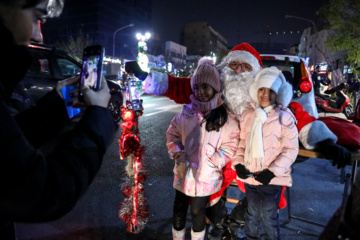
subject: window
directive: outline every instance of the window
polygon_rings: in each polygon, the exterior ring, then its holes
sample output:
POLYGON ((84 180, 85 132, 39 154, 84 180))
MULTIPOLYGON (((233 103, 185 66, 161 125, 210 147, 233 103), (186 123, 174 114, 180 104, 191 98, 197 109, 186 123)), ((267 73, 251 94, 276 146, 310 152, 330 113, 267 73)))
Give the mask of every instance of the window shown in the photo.
POLYGON ((29 73, 45 75, 49 75, 50 73, 49 62, 47 57, 46 54, 40 53, 35 53, 31 55, 33 56, 33 58, 31 66, 28 71, 29 73))
POLYGON ((65 78, 70 77, 76 75, 76 74, 81 72, 81 69, 76 64, 69 60, 64 58, 56 58, 56 60, 59 65, 62 76, 67 77, 65 78))

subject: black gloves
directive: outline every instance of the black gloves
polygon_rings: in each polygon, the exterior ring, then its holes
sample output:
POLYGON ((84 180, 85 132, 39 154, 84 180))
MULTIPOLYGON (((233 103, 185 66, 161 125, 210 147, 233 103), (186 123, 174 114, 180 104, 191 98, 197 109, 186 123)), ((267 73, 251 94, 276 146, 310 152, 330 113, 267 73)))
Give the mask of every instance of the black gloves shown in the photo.
POLYGON ((148 73, 142 70, 136 61, 129 61, 125 63, 125 71, 128 73, 134 73, 135 76, 139 79, 143 81, 144 80, 145 80, 148 74, 148 73))
POLYGON ((339 145, 335 144, 332 140, 328 139, 317 144, 317 150, 325 156, 325 158, 333 160, 332 165, 333 166, 337 165, 337 168, 342 168, 344 167, 351 162, 351 153, 345 148, 339 145))
POLYGON ((240 164, 236 164, 238 165, 235 165, 236 172, 238 177, 242 179, 246 179, 251 176, 253 176, 256 180, 264 185, 268 185, 272 178, 273 179, 275 176, 273 172, 272 172, 268 169, 266 169, 258 173, 252 173, 246 169, 244 165, 240 164))
POLYGON ((246 169, 244 165, 240 164, 236 164, 238 165, 235 165, 236 172, 238 177, 242 179, 247 179, 249 176, 250 172, 246 169))
POLYGON ((271 180, 275 177, 274 173, 269 170, 270 169, 266 169, 256 174, 254 174, 254 177, 256 180, 264 185, 268 185, 271 180))

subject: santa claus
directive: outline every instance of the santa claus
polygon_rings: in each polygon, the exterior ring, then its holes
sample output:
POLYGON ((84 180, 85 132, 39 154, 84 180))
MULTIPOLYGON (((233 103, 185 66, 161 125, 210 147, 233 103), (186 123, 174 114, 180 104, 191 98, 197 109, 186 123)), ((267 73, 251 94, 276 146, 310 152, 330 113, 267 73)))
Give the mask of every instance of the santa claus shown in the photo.
MULTIPOLYGON (((249 107, 252 100, 249 94, 249 87, 254 82, 255 76, 263 67, 260 55, 252 46, 246 43, 241 43, 233 48, 226 57, 224 57, 218 67, 221 74, 222 88, 224 99, 230 114, 235 114, 238 119, 244 111, 249 107)), ((301 105, 293 101, 289 106, 297 119, 297 127, 299 131, 299 139, 303 146, 308 149, 312 149, 316 148, 327 155, 327 149, 332 149, 332 153, 329 157, 333 160, 333 164, 343 168, 350 160, 350 152, 343 147, 336 144, 337 138, 322 121, 319 121, 303 110, 301 105)), ((128 62, 125 67, 127 72, 133 72, 140 80, 145 80, 145 91, 150 94, 168 97, 178 103, 186 104, 190 102, 190 96, 192 92, 190 84, 190 78, 180 77, 176 77, 156 71, 152 71, 148 74, 142 71, 135 62, 128 62)), ((208 208, 207 215, 213 224, 214 228, 210 234, 210 239, 220 239, 224 231, 224 218, 227 214, 224 202, 220 198, 224 191, 236 177, 236 172, 232 170, 229 163, 223 170, 224 178, 223 188, 217 193, 211 196, 210 201, 211 208, 208 208)), ((232 221, 242 225, 243 221, 243 214, 232 212, 230 216, 237 216, 232 221)), ((286 203, 284 196, 279 204, 279 208, 283 208, 286 203)), ((244 192, 244 186, 242 182, 237 180, 239 188, 244 192)), ((243 212, 243 208, 234 208, 238 211, 243 212)))

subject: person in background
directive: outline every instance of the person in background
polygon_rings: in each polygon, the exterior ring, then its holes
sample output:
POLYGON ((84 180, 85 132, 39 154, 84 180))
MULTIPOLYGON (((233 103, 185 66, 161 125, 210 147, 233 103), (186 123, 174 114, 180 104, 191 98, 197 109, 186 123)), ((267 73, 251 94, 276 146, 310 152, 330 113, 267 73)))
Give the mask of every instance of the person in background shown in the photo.
POLYGON ((253 107, 243 113, 240 119, 240 129, 241 129, 239 146, 235 156, 232 161, 232 167, 237 173, 238 178, 245 183, 245 191, 248 204, 247 210, 245 214, 245 225, 244 230, 247 240, 260 238, 262 224, 266 235, 265 238, 271 240, 280 240, 280 233, 278 207, 283 186, 292 186, 291 170, 291 166, 297 157, 299 148, 298 137, 298 133, 295 122, 295 117, 287 107, 292 97, 292 88, 283 75, 276 67, 262 69, 256 76, 254 82, 250 87, 249 93, 255 103, 253 107))
POLYGON ((319 75, 320 70, 320 66, 318 64, 315 68, 314 72, 311 77, 312 79, 313 84, 315 93, 318 94, 320 94, 320 89, 321 77, 319 75))
POLYGON ((203 240, 205 235, 205 225, 206 223, 205 214, 210 195, 219 191, 222 185, 223 179, 222 169, 230 161, 234 154, 239 141, 239 131, 238 124, 234 117, 228 116, 226 108, 223 103, 222 96, 220 89, 220 78, 219 73, 211 58, 205 57, 199 60, 198 66, 191 80, 191 84, 194 94, 190 96, 191 100, 190 104, 184 106, 182 112, 177 114, 171 122, 166 134, 167 138, 167 146, 170 157, 175 161, 173 186, 176 190, 173 212, 173 229, 172 231, 174 240, 184 240, 187 211, 191 198, 191 215, 192 219, 191 240, 203 240))
POLYGON ((57 0, 0 0, 0 30, 2 53, 0 60, 0 69, 2 74, 0 78, 0 157, 2 165, 0 169, 0 240, 15 239, 15 235, 13 222, 42 222, 58 219, 70 211, 84 194, 96 175, 101 165, 103 157, 114 136, 115 126, 111 115, 107 108, 110 96, 106 81, 102 81, 102 89, 97 92, 87 88, 82 89, 86 109, 81 119, 73 129, 65 133, 59 134, 69 122, 65 104, 62 97, 61 88, 79 82, 79 76, 58 82, 56 88, 47 94, 36 103, 36 107, 26 110, 14 117, 10 112, 8 103, 15 86, 24 76, 31 63, 31 57, 27 50, 27 46, 32 42, 42 43, 42 38, 40 26, 48 17, 60 15, 63 5, 63 1, 57 0), (40 150, 42 146, 57 137, 58 143, 50 152, 46 154, 40 150))

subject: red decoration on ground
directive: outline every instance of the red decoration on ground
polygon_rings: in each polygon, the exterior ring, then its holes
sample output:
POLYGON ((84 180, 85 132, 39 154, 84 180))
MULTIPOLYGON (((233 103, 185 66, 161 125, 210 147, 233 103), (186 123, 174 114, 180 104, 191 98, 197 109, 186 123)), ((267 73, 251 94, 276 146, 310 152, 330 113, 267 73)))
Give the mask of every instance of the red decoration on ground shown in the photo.
POLYGON ((118 141, 120 152, 120 158, 127 160, 126 172, 127 176, 125 183, 122 186, 122 191, 124 196, 124 200, 119 206, 119 210, 118 215, 123 221, 127 223, 127 231, 133 233, 138 233, 145 227, 149 214, 145 196, 143 182, 146 178, 146 173, 143 167, 143 158, 142 156, 144 152, 145 146, 140 144, 138 125, 138 117, 142 115, 142 110, 140 111, 129 110, 126 106, 121 107, 122 115, 122 119, 123 123, 121 124, 122 132, 118 141))

